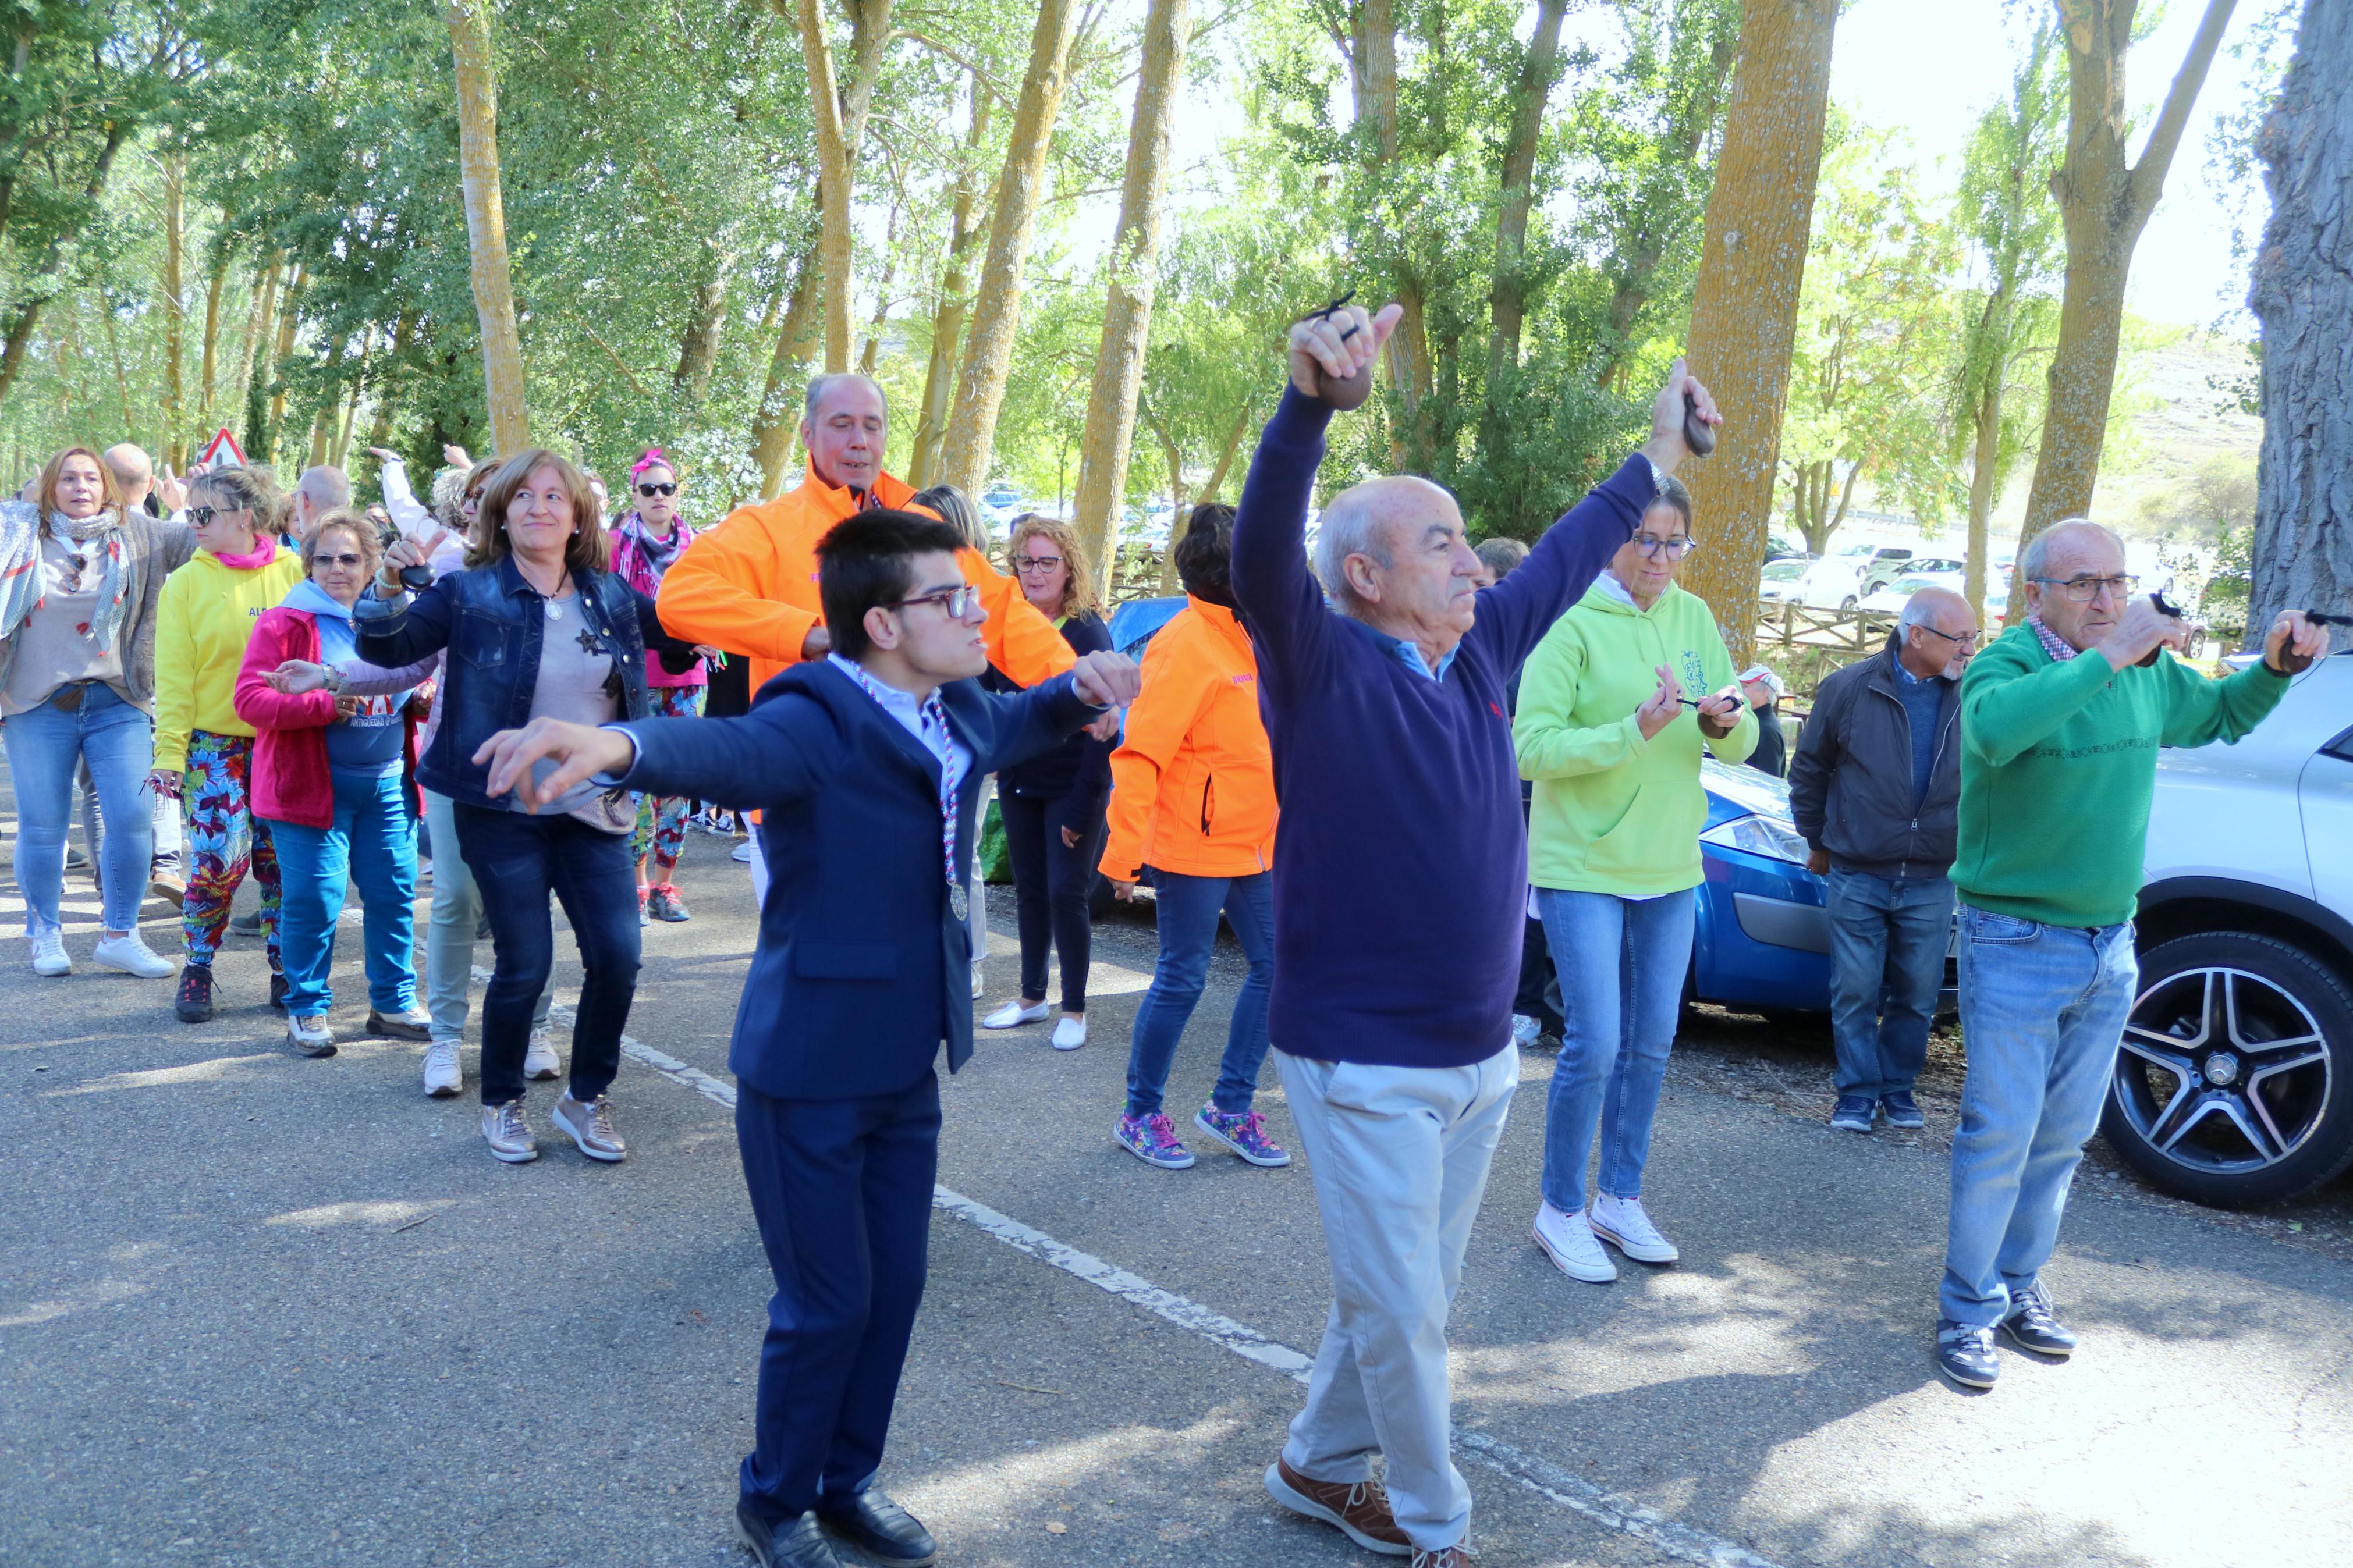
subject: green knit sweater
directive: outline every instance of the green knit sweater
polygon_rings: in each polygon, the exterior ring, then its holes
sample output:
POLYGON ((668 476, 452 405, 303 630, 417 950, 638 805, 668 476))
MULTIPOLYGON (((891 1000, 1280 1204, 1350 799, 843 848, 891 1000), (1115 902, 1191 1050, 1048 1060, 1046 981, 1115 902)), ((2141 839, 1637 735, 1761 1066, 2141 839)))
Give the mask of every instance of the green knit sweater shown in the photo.
POLYGON ((2116 670, 2096 650, 2055 662, 2022 619, 1970 662, 1961 688, 1963 744, 1957 856, 1949 875, 1963 901, 1994 912, 2064 927, 2098 928, 2133 918, 2142 879, 2158 750, 2240 739, 2277 705, 2289 682, 2259 663, 2221 680, 2211 679, 2164 653, 2153 666, 2116 670))

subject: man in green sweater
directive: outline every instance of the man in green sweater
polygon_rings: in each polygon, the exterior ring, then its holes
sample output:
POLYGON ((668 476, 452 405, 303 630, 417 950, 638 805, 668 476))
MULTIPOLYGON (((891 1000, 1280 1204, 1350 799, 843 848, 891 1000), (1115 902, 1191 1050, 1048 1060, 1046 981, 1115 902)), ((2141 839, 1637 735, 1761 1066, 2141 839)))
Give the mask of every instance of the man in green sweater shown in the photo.
POLYGON ((1961 689, 1962 753, 1957 859, 1949 874, 1961 900, 1960 997, 1968 1068, 1952 1158, 1947 1258, 1940 1290, 1936 1361, 1944 1374, 1968 1388, 1989 1388, 1997 1377, 1996 1331, 2039 1356, 2064 1359, 2077 1341, 2059 1321, 2038 1273, 2052 1251, 2072 1176, 2096 1121, 2138 979, 2133 929, 2158 748, 2238 740, 2272 710, 2294 675, 2327 652, 2327 633, 2290 610, 2268 628, 2262 662, 2211 681, 2161 650, 2180 647, 2186 628, 2134 592, 2120 540, 2101 525, 2073 519, 2031 541, 2018 563, 2026 616, 1970 663, 1961 689))

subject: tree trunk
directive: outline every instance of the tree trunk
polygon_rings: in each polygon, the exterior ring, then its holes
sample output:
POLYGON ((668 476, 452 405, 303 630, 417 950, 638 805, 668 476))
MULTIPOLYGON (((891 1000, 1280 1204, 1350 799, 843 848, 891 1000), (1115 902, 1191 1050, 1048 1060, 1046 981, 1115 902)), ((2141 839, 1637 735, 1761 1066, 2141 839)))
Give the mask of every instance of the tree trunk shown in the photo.
POLYGON ((942 448, 955 389, 957 353, 969 305, 969 262, 984 231, 971 221, 980 194, 979 153, 985 140, 992 99, 976 75, 971 84, 972 109, 964 164, 955 191, 950 243, 940 283, 918 425, 909 465, 909 482, 920 489, 932 483, 942 448))
POLYGON ((198 412, 201 436, 208 437, 214 421, 217 355, 221 301, 231 257, 226 244, 218 245, 209 276, 200 351, 198 412))
POLYGON ((162 160, 164 193, 164 253, 163 279, 165 363, 164 433, 160 445, 162 459, 176 471, 185 465, 185 386, 184 364, 186 309, 185 288, 185 160, 170 155, 162 160))
POLYGON ((859 373, 871 377, 874 374, 879 355, 879 337, 888 322, 892 287, 894 279, 899 253, 896 242, 903 209, 903 190, 894 195, 886 225, 883 248, 884 267, 879 284, 875 310, 859 359, 859 373))
POLYGON ((1182 76, 1188 0, 1149 0, 1118 226, 1111 247, 1106 309, 1084 426, 1075 504, 1078 538, 1107 595, 1118 533, 1154 298, 1169 153, 1169 135, 1182 76))
POLYGON ((673 374, 673 386, 699 405, 706 398, 722 342, 733 258, 713 249, 707 258, 711 271, 692 295, 687 324, 681 333, 680 358, 673 374))
POLYGON ((817 317, 816 304, 821 283, 816 240, 813 236, 800 255, 767 373, 761 405, 754 425, 754 456, 761 472, 761 498, 765 500, 780 494, 798 419, 794 399, 788 395, 786 383, 792 367, 807 358, 817 317))
POLYGON ((942 458, 941 479, 975 494, 986 484, 1019 317, 1024 272, 1034 216, 1043 196, 1046 160, 1068 78, 1068 63, 1078 15, 1077 0, 1040 0, 1024 81, 1018 100, 1004 167, 999 178, 988 247, 942 458))
POLYGON ((1715 454, 1682 470, 1694 500, 1697 531, 1708 546, 1693 557, 1683 584, 1707 601, 1736 663, 1746 663, 1753 649, 1758 583, 1766 543, 1825 120, 1837 0, 1748 0, 1722 147, 1707 211, 1687 350, 1692 370, 1713 392, 1725 420, 1715 454))
POLYGON ((248 317, 239 346, 238 363, 234 383, 236 390, 232 404, 236 417, 246 421, 246 447, 250 453, 255 432, 246 412, 265 333, 274 325, 274 312, 282 268, 281 254, 272 247, 253 293, 248 317))
MULTIPOLYGON (((30 349, 33 333, 49 293, 33 287, 0 334, 0 404, 4 404, 30 349)), ((82 211, 94 210, 121 148, 136 127, 126 118, 111 121, 107 139, 84 185, 82 211)), ((60 226, 51 236, 38 261, 17 275, 26 284, 50 278, 58 269, 67 250, 79 236, 79 222, 78 218, 60 226)))
MULTIPOLYGON (((1399 147, 1396 37, 1398 28, 1396 0, 1358 0, 1351 18, 1351 79, 1356 122, 1371 132, 1363 160, 1367 169, 1377 173, 1398 161, 1399 147)), ((1400 465, 1423 458, 1422 405, 1431 390, 1431 370, 1428 343, 1424 289, 1420 279, 1400 269, 1396 294, 1403 312, 1385 351, 1391 385, 1398 402, 1399 422, 1391 447, 1400 465)))
POLYGON ((2126 91, 2126 60, 2138 0, 2058 0, 2057 8, 2070 66, 2068 149, 2052 188, 2062 216, 2067 253, 2058 342, 2048 373, 2048 397, 2034 473, 2020 538, 2021 547, 2052 522, 2088 514, 2093 503, 2115 378, 2129 265, 2138 238, 2161 194, 2168 168, 2236 0, 2211 0, 2137 165, 2126 162, 2131 112, 2126 91))
POLYGON ((511 455, 530 446, 528 405, 506 239, 496 133, 496 98, 490 31, 489 0, 449 0, 443 16, 452 37, 459 120, 463 198, 470 240, 471 284, 480 322, 488 411, 495 451, 511 455))
POLYGON ((1985 382, 1975 411, 1975 450, 1970 488, 1963 592, 1976 623, 1984 627, 1984 604, 1988 575, 1990 515, 1998 498, 1994 489, 1998 469, 2002 386, 2007 366, 1998 362, 1988 366, 1985 382))
MULTIPOLYGON (((2255 262, 2250 304, 2263 323, 2262 444, 2248 634, 2251 647, 2281 609, 2353 614, 2353 337, 2345 329, 2353 317, 2353 6, 2320 3, 2306 6, 2280 98, 2256 139, 2273 208, 2255 262)), ((2331 631, 2337 650, 2353 644, 2345 626, 2331 631)))
MULTIPOLYGON (((1245 397, 1215 466, 1193 504, 1215 503, 1229 473, 1251 423, 1252 403, 1245 397)), ((1176 592, 1178 584, 1173 555, 1175 543, 1187 521, 1187 513, 1177 499, 1182 481, 1178 453, 1170 447, 1172 516, 1170 542, 1164 565, 1161 592, 1166 594, 1176 592)))
POLYGON ((296 264, 285 292, 272 353, 270 374, 266 378, 271 388, 268 421, 257 460, 269 462, 284 423, 287 397, 283 370, 295 347, 300 323, 299 311, 301 298, 311 279, 302 264, 296 264))
POLYGON ((100 299, 124 432, 127 437, 139 428, 120 342, 120 334, 111 303, 101 293, 100 299))
POLYGON ((1566 11, 1566 0, 1539 0, 1535 27, 1519 73, 1513 132, 1504 163, 1489 303, 1491 311, 1482 446, 1500 452, 1507 430, 1504 403, 1516 376, 1526 304, 1525 250, 1534 170, 1541 134, 1543 116, 1556 71, 1558 41, 1566 11))
POLYGON ((851 276, 854 258, 850 209, 853 182, 852 158, 845 134, 826 19, 819 0, 797 0, 798 23, 807 72, 818 158, 820 228, 818 259, 823 278, 825 373, 837 374, 848 371, 850 350, 851 276))

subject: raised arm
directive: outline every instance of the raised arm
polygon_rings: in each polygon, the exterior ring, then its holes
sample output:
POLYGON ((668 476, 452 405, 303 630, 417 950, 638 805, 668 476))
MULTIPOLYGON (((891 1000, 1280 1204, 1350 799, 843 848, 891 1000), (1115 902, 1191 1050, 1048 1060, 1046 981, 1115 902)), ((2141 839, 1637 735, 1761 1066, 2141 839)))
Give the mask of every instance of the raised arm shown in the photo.
POLYGON ((389 668, 424 661, 447 647, 455 619, 454 593, 450 579, 443 578, 417 595, 388 590, 380 580, 353 605, 353 618, 358 655, 372 664, 389 668))
POLYGON ((780 664, 800 662, 810 633, 821 624, 816 613, 759 595, 748 586, 765 580, 760 567, 772 550, 764 521, 754 508, 739 508, 715 527, 695 536, 664 576, 658 597, 664 626, 670 636, 780 664))

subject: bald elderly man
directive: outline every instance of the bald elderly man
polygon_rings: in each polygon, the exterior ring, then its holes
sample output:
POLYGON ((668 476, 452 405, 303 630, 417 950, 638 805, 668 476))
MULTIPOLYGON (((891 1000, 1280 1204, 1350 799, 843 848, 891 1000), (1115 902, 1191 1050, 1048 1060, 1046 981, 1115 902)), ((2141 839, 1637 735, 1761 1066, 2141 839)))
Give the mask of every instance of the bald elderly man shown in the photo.
POLYGON ((1836 1098, 1831 1126, 1867 1135, 1882 1114, 1893 1128, 1920 1128, 1925 1122, 1914 1095, 1942 981, 1955 899, 1947 873, 1955 855, 1960 763, 1958 686, 1980 632, 1966 600, 1947 589, 1925 588, 1911 595, 1883 651, 1835 671, 1820 684, 1789 770, 1790 802, 1795 826, 1810 847, 1809 868, 1825 877, 1830 927, 1836 1098))
POLYGON ((2052 1255, 2081 1147, 2095 1125, 2138 981, 2134 925, 2158 749, 2237 741, 2273 710, 2294 677, 2327 651, 2327 631, 2290 610, 2268 627, 2261 660, 2219 681, 2175 659, 2187 628, 2135 590, 2121 541, 2109 530, 2080 518, 2052 526, 2025 546, 2010 603, 2026 613, 1971 663, 1960 688, 1962 756, 1957 856, 1951 876, 1960 899, 1959 983, 1968 1068, 1952 1153, 1947 1248, 1935 1358, 1943 1375, 1967 1389, 1990 1388, 1999 1373, 1996 1333, 2033 1356, 2060 1361, 2076 1346, 2040 1275, 2052 1255))
POLYGON ((1454 498, 1421 478, 1378 479, 1345 490, 1324 508, 1311 577, 1303 534, 1329 420, 1348 394, 1330 383, 1366 374, 1401 312, 1392 304, 1376 318, 1353 306, 1298 323, 1290 335, 1290 383, 1256 449, 1233 527, 1231 588, 1257 653, 1261 698, 1283 814, 1271 867, 1276 955, 1268 1023, 1280 1076, 1313 1172, 1335 1291, 1303 1408, 1264 1481, 1275 1501, 1339 1529, 1359 1546, 1438 1568, 1464 1565, 1472 1498, 1451 1458, 1446 1321, 1492 1159, 1518 1077, 1510 1018, 1521 959, 1527 849, 1508 708, 1511 682, 1545 633, 1588 588, 1683 460, 1685 393, 1712 425, 1715 405, 1678 361, 1654 407, 1652 439, 1549 531, 1508 577, 1485 590, 1454 498), (1386 1489, 1370 1475, 1374 1452, 1386 1456, 1386 1489))
POLYGON ((321 519, 330 512, 349 506, 353 492, 350 479, 342 468, 322 464, 304 470, 291 494, 287 523, 291 538, 298 546, 307 542, 321 519))

